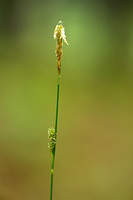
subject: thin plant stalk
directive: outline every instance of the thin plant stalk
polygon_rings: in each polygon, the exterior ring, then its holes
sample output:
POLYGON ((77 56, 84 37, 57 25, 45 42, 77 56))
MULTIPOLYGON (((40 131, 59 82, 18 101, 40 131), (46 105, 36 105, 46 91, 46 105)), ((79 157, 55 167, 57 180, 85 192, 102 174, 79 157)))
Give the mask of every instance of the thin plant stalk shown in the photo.
POLYGON ((48 146, 50 149, 51 154, 52 158, 51 169, 51 177, 50 194, 50 200, 52 200, 53 196, 53 176, 54 170, 55 156, 56 144, 57 138, 57 134, 58 116, 59 98, 60 81, 61 67, 62 49, 63 45, 63 41, 67 44, 68 44, 66 40, 65 30, 63 26, 61 20, 56 27, 54 33, 54 39, 57 39, 56 47, 57 65, 58 72, 57 83, 57 97, 56 110, 55 125, 55 129, 53 128, 49 128, 48 131, 48 146))
MULTIPOLYGON (((58 117, 58 110, 59 100, 59 96, 60 82, 60 75, 58 75, 57 84, 57 96, 56 111, 55 126, 55 130, 56 140, 57 138, 57 131, 58 117)), ((56 146, 55 144, 55 148, 52 155, 51 171, 51 183, 50 196, 50 200, 52 200, 53 188, 53 175, 54 169, 55 155, 56 146)))

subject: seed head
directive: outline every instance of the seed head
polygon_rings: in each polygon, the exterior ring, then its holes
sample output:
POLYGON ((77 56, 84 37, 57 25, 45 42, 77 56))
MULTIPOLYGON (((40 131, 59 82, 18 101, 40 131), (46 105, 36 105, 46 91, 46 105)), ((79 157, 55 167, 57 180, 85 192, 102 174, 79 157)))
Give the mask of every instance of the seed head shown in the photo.
POLYGON ((50 151, 52 154, 55 149, 56 143, 56 138, 55 129, 53 128, 49 128, 48 131, 48 146, 50 150, 50 151))
POLYGON ((63 40, 68 46, 68 44, 66 40, 65 29, 62 24, 62 21, 59 21, 58 25, 56 25, 54 32, 54 39, 56 39, 57 37, 56 50, 57 62, 58 74, 60 74, 61 62, 62 54, 63 40))

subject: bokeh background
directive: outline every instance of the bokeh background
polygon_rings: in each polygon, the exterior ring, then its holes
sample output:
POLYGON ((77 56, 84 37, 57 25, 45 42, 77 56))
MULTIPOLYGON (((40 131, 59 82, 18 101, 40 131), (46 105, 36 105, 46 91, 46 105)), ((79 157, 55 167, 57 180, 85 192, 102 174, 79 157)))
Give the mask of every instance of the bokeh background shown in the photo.
POLYGON ((53 38, 54 29, 58 21, 62 20, 66 29, 67 40, 70 46, 64 44, 63 51, 58 128, 58 135, 54 179, 54 200, 133 200, 133 12, 132 1, 98 0, 79 1, 73 0, 52 1, 38 0, 0 0, 0 200, 48 200, 50 191, 50 175, 51 159, 47 143, 47 128, 54 126, 55 118, 56 94, 57 73, 55 49, 56 43, 53 38))

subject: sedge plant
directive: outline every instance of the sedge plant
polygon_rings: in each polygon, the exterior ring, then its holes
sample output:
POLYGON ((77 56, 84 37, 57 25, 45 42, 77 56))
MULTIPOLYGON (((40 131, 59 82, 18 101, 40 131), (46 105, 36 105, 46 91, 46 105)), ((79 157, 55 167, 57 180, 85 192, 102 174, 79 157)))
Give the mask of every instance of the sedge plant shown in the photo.
POLYGON ((58 116, 59 98, 60 81, 61 69, 62 50, 63 48, 63 41, 68 45, 67 41, 66 40, 65 30, 62 24, 62 22, 61 20, 55 28, 54 33, 54 39, 57 39, 56 46, 57 65, 58 74, 57 77, 57 96, 56 109, 55 124, 55 128, 49 128, 48 131, 48 147, 49 147, 52 159, 51 168, 51 177, 50 194, 50 200, 52 200, 53 190, 53 174, 54 170, 55 154, 56 148, 57 134, 58 116))

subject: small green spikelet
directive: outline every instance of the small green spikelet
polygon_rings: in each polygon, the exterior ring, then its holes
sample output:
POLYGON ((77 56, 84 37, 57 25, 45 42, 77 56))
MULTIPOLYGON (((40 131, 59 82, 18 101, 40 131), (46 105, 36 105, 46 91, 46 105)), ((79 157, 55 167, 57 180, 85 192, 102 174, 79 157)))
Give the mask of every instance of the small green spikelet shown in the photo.
POLYGON ((53 128, 49 128, 48 131, 48 146, 50 150, 51 153, 53 153, 55 149, 56 143, 56 138, 55 129, 53 128))

